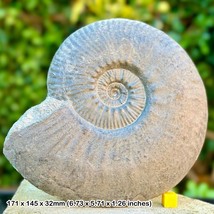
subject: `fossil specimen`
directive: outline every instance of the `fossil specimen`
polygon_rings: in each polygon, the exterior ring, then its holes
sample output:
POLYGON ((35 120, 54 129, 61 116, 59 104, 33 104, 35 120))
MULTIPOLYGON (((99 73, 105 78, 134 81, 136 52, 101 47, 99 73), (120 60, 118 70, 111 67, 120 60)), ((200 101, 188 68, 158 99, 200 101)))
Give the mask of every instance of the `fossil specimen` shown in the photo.
POLYGON ((71 35, 66 39, 55 54, 48 73, 48 96, 42 103, 28 110, 13 126, 9 132, 4 144, 4 153, 16 169, 28 180, 37 187, 51 194, 66 199, 103 199, 107 200, 120 199, 133 199, 137 197, 144 199, 150 199, 168 190, 174 186, 185 176, 196 160, 202 147, 205 136, 207 121, 207 106, 205 90, 200 77, 192 61, 181 47, 161 31, 141 22, 122 19, 111 19, 97 22, 82 28, 71 35))

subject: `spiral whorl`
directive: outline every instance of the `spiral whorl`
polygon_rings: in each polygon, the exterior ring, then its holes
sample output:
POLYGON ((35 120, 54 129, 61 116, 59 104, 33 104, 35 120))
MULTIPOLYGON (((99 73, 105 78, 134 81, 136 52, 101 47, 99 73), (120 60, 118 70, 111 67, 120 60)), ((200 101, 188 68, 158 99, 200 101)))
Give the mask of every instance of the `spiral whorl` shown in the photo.
POLYGON ((104 129, 110 130, 123 128, 134 123, 141 116, 146 104, 146 93, 143 81, 142 68, 138 67, 135 56, 130 54, 129 51, 135 50, 138 44, 134 41, 134 31, 133 26, 128 23, 123 26, 123 21, 118 24, 117 28, 112 29, 112 23, 103 21, 103 23, 97 23, 97 26, 92 25, 83 29, 69 37, 61 47, 54 58, 49 73, 48 86, 49 84, 49 96, 62 100, 70 100, 75 111, 83 118, 95 126, 104 129), (120 33, 122 43, 118 39, 118 33, 120 33), (132 34, 128 34, 127 29, 131 31, 132 34), (133 33, 133 39, 129 39, 133 33), (100 33, 102 29, 102 34, 100 33))
POLYGON ((105 71, 95 77, 93 83, 88 83, 92 85, 87 87, 93 88, 89 91, 85 90, 81 91, 75 99, 77 99, 73 103, 75 109, 82 117, 96 126, 105 129, 115 129, 122 128, 133 123, 140 115, 145 105, 146 97, 144 88, 142 83, 139 78, 130 71, 125 69, 117 69, 119 68, 105 71), (88 94, 88 99, 83 95, 88 94))

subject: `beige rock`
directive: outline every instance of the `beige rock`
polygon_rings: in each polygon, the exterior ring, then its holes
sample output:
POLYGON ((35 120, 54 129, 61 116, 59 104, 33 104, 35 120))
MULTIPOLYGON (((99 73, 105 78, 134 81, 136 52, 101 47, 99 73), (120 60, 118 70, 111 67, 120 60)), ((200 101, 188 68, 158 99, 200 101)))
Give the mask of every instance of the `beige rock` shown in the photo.
POLYGON ((44 102, 28 110, 13 126, 9 132, 4 144, 4 153, 14 167, 28 180, 37 187, 50 194, 65 199, 83 199, 87 200, 98 199, 110 200, 142 198, 146 200, 159 195, 175 186, 187 173, 197 159, 204 141, 207 123, 207 106, 206 95, 202 81, 192 61, 181 47, 164 33, 141 22, 122 19, 113 19, 97 22, 80 29, 66 39, 56 53, 51 64, 48 75, 48 95, 44 102))
MULTIPOLYGON (((81 208, 57 207, 58 206, 52 207, 46 207, 34 206, 30 207, 26 206, 20 207, 22 206, 16 207, 9 207, 5 210, 4 214, 92 214, 96 213, 103 214, 190 214, 195 213, 202 214, 207 214, 214 213, 214 206, 210 204, 196 200, 180 195, 178 195, 178 201, 179 203, 177 208, 164 208, 161 204, 161 196, 152 199, 153 207, 137 207, 115 208, 81 208)), ((38 189, 28 182, 29 181, 24 180, 18 189, 12 200, 25 201, 23 202, 30 201, 59 201, 59 199, 55 197, 51 196, 44 192, 38 189)))

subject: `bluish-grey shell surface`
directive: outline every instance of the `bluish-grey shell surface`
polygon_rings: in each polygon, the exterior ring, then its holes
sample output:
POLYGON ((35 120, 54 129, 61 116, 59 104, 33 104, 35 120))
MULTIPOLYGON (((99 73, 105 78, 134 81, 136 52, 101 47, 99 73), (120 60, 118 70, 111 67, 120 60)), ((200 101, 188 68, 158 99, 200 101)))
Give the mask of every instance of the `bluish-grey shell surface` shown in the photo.
POLYGON ((112 19, 96 22, 80 29, 68 37, 62 44, 53 58, 48 74, 48 96, 42 103, 28 110, 13 126, 9 132, 4 144, 4 153, 16 169, 28 180, 37 187, 53 195, 66 199, 83 199, 87 200, 98 199, 108 200, 129 199, 150 199, 174 187, 187 173, 197 159, 204 141, 207 123, 207 104, 205 90, 201 79, 193 63, 184 50, 174 41, 161 31, 141 22, 122 19, 112 19))

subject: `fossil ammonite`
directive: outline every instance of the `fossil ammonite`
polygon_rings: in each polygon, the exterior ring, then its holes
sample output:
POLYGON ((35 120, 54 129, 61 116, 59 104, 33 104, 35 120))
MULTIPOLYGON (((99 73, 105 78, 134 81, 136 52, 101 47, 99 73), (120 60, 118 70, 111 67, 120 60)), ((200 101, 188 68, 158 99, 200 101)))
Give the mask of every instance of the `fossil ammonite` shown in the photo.
POLYGON ((42 103, 28 110, 12 127, 6 139, 3 152, 13 165, 26 179, 39 188, 53 195, 66 199, 101 199, 105 200, 132 199, 139 197, 143 199, 150 199, 168 190, 174 186, 185 176, 196 160, 201 149, 205 136, 207 121, 207 106, 205 90, 201 79, 193 63, 184 50, 174 41, 161 31, 141 22, 123 19, 112 19, 96 22, 80 29, 66 39, 55 54, 48 73, 48 96, 42 103))

